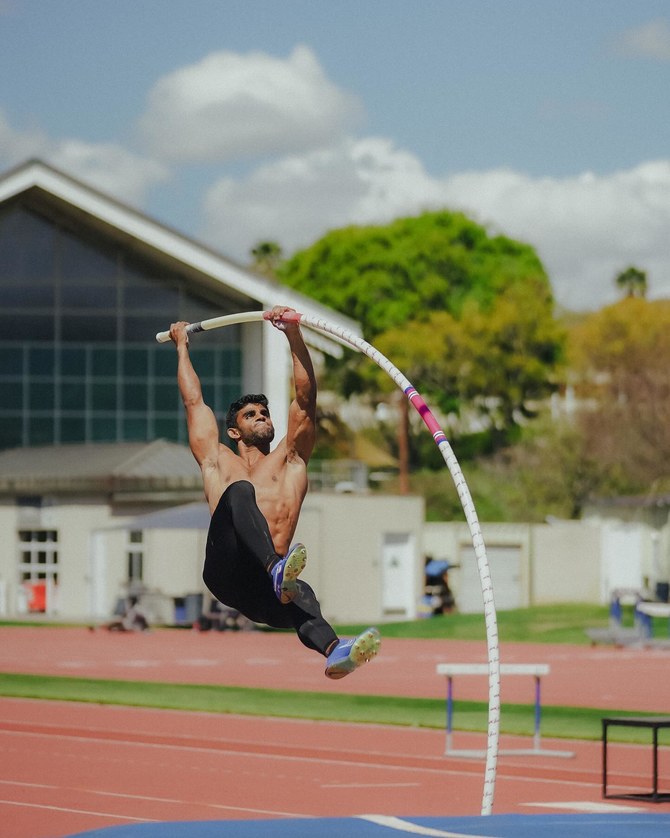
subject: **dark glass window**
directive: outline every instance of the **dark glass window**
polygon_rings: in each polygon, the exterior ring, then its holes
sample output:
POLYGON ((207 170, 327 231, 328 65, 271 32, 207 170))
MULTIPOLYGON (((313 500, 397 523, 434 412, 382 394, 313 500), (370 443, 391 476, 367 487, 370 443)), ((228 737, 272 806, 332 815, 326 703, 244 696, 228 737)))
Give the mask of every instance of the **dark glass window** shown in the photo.
POLYGON ((72 315, 62 316, 62 339, 66 341, 87 342, 113 342, 116 338, 116 318, 112 316, 88 315, 72 315))
POLYGON ((29 419, 28 426, 29 444, 34 445, 49 445, 55 443, 54 424, 53 418, 37 416, 32 415, 29 419))
POLYGON ((29 386, 29 406, 30 410, 54 410, 54 402, 55 388, 53 382, 36 382, 32 381, 29 386))
POLYGON ((92 359, 92 372, 94 376, 115 376, 117 372, 117 354, 116 349, 100 348, 96 347, 93 352, 92 359))
POLYGON ((0 376, 7 375, 21 375, 23 372, 23 348, 19 346, 4 346, 0 352, 0 376))
POLYGON ((93 410, 113 411, 116 407, 117 403, 117 396, 115 384, 106 384, 92 383, 92 406, 93 410))
POLYGON ((137 342, 143 342, 155 340, 155 335, 159 332, 165 331, 169 328, 172 321, 171 316, 163 316, 155 314, 143 314, 137 315, 134 313, 126 312, 124 316, 123 327, 123 333, 126 340, 137 342))
POLYGON ((173 411, 182 406, 180 401, 176 382, 169 384, 156 384, 154 388, 154 408, 158 411, 173 411))
POLYGON ((84 417, 71 417, 63 416, 60 421, 61 441, 65 443, 70 442, 78 442, 86 439, 86 425, 84 417))
POLYGON ((177 362, 174 344, 158 347, 154 355, 154 374, 158 377, 164 377, 176 380, 177 362))
POLYGON ((43 347, 33 346, 29 352, 29 373, 33 375, 48 376, 53 376, 55 371, 55 352, 53 347, 43 347))
POLYGON ((61 297, 62 305, 67 308, 90 309, 98 309, 106 311, 115 310, 117 299, 117 290, 115 286, 102 286, 93 283, 84 285, 65 285, 62 290, 61 297))
POLYGON ((61 384, 61 408, 68 411, 79 410, 84 410, 86 403, 86 385, 84 381, 63 381, 61 384))
POLYGON ((180 421, 175 418, 164 418, 156 418, 154 423, 155 437, 173 440, 179 440, 179 431, 180 421))
MULTIPOLYGON (((0 206, 0 294, 5 310, 0 348, 0 448, 77 441, 149 440, 158 436, 185 443, 186 439, 184 412, 176 382, 177 357, 173 345, 157 346, 154 335, 179 319, 198 321, 226 313, 231 308, 224 299, 212 301, 193 293, 193 282, 160 264, 131 254, 128 248, 110 242, 105 236, 75 229, 66 216, 50 218, 32 209, 28 194, 0 206)), ((217 412, 241 391, 240 326, 235 326, 194 342, 191 351, 209 403, 217 412)))
POLYGON ((91 422, 91 435, 92 441, 101 442, 111 442, 116 441, 116 424, 114 416, 96 416, 94 415, 91 422))
POLYGON ((93 279, 99 284, 114 285, 119 274, 116 257, 113 253, 104 251, 98 243, 94 245, 67 231, 62 231, 60 266, 64 284, 79 284, 82 279, 87 280, 93 279))
POLYGON ((61 349, 61 374, 64 376, 84 376, 86 373, 86 349, 83 347, 73 348, 65 347, 61 349))
POLYGON ((148 408, 148 387, 146 382, 142 383, 131 383, 124 383, 123 393, 124 395, 124 411, 146 411, 148 408))
POLYGON ((13 340, 52 341, 55 336, 55 323, 53 315, 13 312, 11 316, 3 318, 2 331, 2 337, 6 340, 13 340))
POLYGON ((54 224, 41 216, 19 205, 15 204, 0 216, 0 275, 15 280, 31 280, 31 284, 38 282, 52 284, 55 265, 56 231, 54 224))
POLYGON ((122 422, 123 432, 123 436, 125 440, 143 440, 148 439, 147 416, 136 417, 130 416, 126 413, 122 422))
POLYGON ((123 352, 122 362, 123 366, 123 374, 127 376, 132 376, 145 377, 148 373, 148 352, 144 349, 132 349, 126 348, 123 352))
POLYGON ((21 284, 14 287, 3 282, 2 292, 3 306, 6 308, 44 308, 53 306, 55 301, 55 289, 53 285, 27 285, 24 280, 21 280, 21 284))
POLYGON ((23 422, 20 415, 0 416, 0 448, 11 448, 21 446, 23 442, 23 422))
POLYGON ((2 406, 3 410, 13 410, 11 411, 21 410, 23 406, 23 398, 24 388, 22 380, 10 383, 4 383, 0 385, 2 389, 1 396, 2 406))

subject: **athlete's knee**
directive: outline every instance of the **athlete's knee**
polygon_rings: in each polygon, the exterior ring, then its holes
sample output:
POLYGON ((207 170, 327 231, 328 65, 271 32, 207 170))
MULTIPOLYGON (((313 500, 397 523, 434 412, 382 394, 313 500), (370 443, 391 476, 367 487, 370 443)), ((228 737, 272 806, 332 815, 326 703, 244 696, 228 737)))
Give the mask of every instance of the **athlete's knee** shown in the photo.
POLYGON ((255 489, 252 483, 246 480, 240 480, 233 483, 231 483, 226 492, 230 502, 240 501, 255 500, 255 489))

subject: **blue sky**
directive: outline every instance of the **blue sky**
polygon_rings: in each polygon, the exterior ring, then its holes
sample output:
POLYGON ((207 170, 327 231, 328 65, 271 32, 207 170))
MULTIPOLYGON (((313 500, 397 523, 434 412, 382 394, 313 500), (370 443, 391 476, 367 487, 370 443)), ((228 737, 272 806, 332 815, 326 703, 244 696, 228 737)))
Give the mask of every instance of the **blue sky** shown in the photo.
POLYGON ((670 296, 670 2, 664 0, 269 0, 0 0, 0 167, 5 170, 35 155, 243 263, 257 240, 277 239, 288 253, 311 242, 333 227, 384 222, 442 206, 461 210, 490 229, 533 244, 544 261, 558 301, 569 309, 594 309, 617 298, 613 277, 631 263, 647 271, 652 296, 670 296))

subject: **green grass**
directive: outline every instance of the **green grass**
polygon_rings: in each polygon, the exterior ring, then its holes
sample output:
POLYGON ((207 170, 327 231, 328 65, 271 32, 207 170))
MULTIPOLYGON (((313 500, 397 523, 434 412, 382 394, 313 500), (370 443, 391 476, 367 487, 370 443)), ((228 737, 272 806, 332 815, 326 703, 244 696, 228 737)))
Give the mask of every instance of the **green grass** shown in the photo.
MULTIPOLYGON (((203 685, 184 685, 11 674, 0 674, 0 695, 51 700, 76 701, 209 712, 402 725, 441 729, 445 723, 444 700, 385 696, 360 696, 314 692, 299 692, 203 685)), ((609 610, 604 606, 577 604, 560 604, 498 612, 499 635, 502 642, 571 643, 588 644, 585 628, 607 626, 609 610)), ((380 628, 383 637, 402 637, 486 641, 483 615, 456 613, 417 621, 382 624, 380 628)), ((598 740, 601 735, 601 717, 618 715, 651 715, 620 710, 545 706, 542 715, 542 736, 547 737, 598 740)), ((486 732, 488 707, 485 703, 456 701, 454 723, 456 730, 486 732)), ((533 706, 505 704, 501 713, 501 732, 510 734, 533 735, 533 706)), ((647 742, 646 732, 614 727, 610 732, 617 741, 647 742)), ((340 634, 357 634, 364 626, 337 626, 340 634)), ((667 621, 654 621, 656 634, 667 637, 667 621)), ((632 613, 626 612, 625 623, 632 624, 632 613)), ((25 625, 29 623, 8 622, 0 625, 25 625)), ((32 625, 47 625, 34 621, 32 625)))
MULTIPOLYGON (((354 695, 217 686, 123 681, 0 673, 0 692, 2 696, 218 713, 395 725, 442 729, 445 725, 445 702, 439 699, 354 695)), ((616 715, 644 716, 653 714, 622 712, 592 708, 548 707, 542 709, 542 733, 543 737, 594 740, 601 739, 601 717, 616 715)), ((461 731, 486 732, 488 721, 487 704, 480 702, 455 701, 454 706, 454 728, 461 731)), ((533 735, 534 709, 531 705, 503 704, 501 712, 501 734, 533 735)), ((628 742, 648 742, 644 732, 628 728, 611 728, 612 739, 628 742)))
MULTIPOLYGON (((590 641, 585 633, 586 628, 608 627, 609 611, 607 606, 569 603, 533 607, 497 612, 499 639, 503 642, 564 643, 587 645, 590 641)), ((380 629, 383 636, 431 639, 475 640, 486 642, 486 632, 483 614, 465 614, 453 613, 415 621, 381 624, 380 629)), ((667 620, 655 619, 653 623, 655 636, 668 638, 667 620)), ((342 635, 357 634, 368 625, 339 625, 335 628, 342 635)), ((0 626, 30 625, 48 627, 57 624, 34 621, 0 621, 0 626)), ((624 625, 632 625, 633 619, 632 607, 624 608, 624 625)))
MULTIPOLYGON (((585 632, 586 628, 608 626, 608 608, 604 606, 583 604, 558 604, 497 612, 499 638, 503 642, 566 643, 586 644, 590 642, 585 632)), ((389 637, 408 637, 430 639, 477 640, 486 641, 486 632, 483 614, 465 614, 453 613, 411 622, 388 623, 380 627, 383 635, 389 637)), ((357 632, 362 626, 349 625, 337 627, 344 634, 357 632)))
MULTIPOLYGON (((591 642, 586 633, 587 628, 607 628, 609 621, 609 610, 607 606, 569 603, 539 606, 497 612, 498 635, 501 642, 522 642, 587 645, 591 642)), ((380 629, 383 636, 455 640, 486 640, 486 632, 483 614, 462 614, 454 613, 416 621, 382 624, 380 629)), ((668 639, 668 620, 663 618, 653 620, 653 633, 655 637, 668 639)), ((343 634, 356 634, 367 626, 357 625, 338 626, 338 631, 343 634)), ((623 626, 633 626, 633 606, 626 606, 623 610, 623 626)))

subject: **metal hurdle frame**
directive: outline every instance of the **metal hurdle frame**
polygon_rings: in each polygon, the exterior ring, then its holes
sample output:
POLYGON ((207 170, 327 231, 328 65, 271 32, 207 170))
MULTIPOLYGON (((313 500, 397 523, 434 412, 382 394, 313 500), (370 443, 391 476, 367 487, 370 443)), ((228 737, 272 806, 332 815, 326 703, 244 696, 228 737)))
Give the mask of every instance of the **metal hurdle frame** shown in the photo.
MULTIPOLYGON (((534 728, 532 748, 499 749, 499 755, 551 756, 566 758, 574 757, 574 752, 542 748, 541 742, 541 678, 550 673, 550 666, 546 664, 500 664, 500 675, 521 675, 532 676, 535 682, 534 699, 534 728)), ((474 749, 453 749, 453 680, 456 675, 472 676, 477 675, 487 675, 489 671, 488 664, 451 664, 443 663, 436 666, 437 675, 445 676, 447 680, 446 713, 446 737, 444 755, 453 757, 480 758, 486 756, 486 750, 474 749)))

